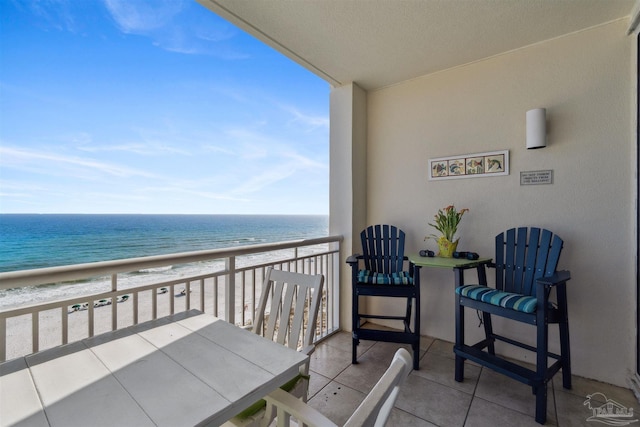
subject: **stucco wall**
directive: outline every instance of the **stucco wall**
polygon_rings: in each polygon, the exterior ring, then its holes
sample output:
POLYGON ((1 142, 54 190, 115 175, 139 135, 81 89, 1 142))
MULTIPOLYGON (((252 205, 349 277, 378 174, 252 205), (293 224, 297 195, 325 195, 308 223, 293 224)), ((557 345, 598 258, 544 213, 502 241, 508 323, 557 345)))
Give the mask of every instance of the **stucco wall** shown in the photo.
MULTIPOLYGON (((354 242, 353 237, 366 227, 366 192, 361 190, 366 187, 366 154, 367 150, 366 125, 367 96, 366 92, 354 84, 332 89, 330 100, 330 136, 331 140, 330 151, 330 219, 329 223, 330 235, 339 234, 343 236, 341 260, 344 260, 353 253, 354 242)), ((343 285, 339 297, 340 305, 340 328, 347 330, 351 330, 351 302, 350 271, 342 265, 340 281, 343 285)))
MULTIPOLYGON (((566 241, 560 268, 571 270, 569 297, 571 348, 574 374, 622 385, 635 367, 635 191, 634 176, 635 140, 633 38, 625 36, 626 21, 619 21, 471 64, 368 93, 367 122, 367 223, 393 223, 407 231, 409 252, 428 247, 435 250, 435 242, 423 242, 423 237, 435 231, 428 226, 437 210, 450 204, 471 209, 461 222, 459 250, 472 250, 491 257, 494 235, 513 226, 533 225, 551 229, 566 241), (510 152, 510 176, 429 182, 428 158, 504 149, 510 152), (538 150, 525 149, 525 111, 539 107, 547 107, 548 147, 538 150), (553 169, 553 185, 520 186, 519 172, 553 169)), ((453 341, 454 329, 453 273, 449 270, 423 270, 422 331, 427 335, 453 341)), ((496 329, 508 329, 520 335, 533 334, 531 326, 515 327, 496 321, 496 329)), ((470 340, 480 337, 480 330, 470 313, 467 334, 470 340)), ((532 360, 531 353, 509 351, 512 356, 532 360)), ((558 351, 553 330, 552 349, 558 351)))

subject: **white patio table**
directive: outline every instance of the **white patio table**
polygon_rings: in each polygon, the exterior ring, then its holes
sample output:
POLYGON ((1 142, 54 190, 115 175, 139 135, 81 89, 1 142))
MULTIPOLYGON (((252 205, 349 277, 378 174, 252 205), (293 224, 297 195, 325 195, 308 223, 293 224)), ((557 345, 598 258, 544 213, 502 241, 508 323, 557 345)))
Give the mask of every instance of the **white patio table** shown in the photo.
POLYGON ((298 352, 249 332, 210 315, 193 310, 47 350, 0 364, 0 425, 57 426, 174 426, 219 425, 296 376, 308 357, 298 352))

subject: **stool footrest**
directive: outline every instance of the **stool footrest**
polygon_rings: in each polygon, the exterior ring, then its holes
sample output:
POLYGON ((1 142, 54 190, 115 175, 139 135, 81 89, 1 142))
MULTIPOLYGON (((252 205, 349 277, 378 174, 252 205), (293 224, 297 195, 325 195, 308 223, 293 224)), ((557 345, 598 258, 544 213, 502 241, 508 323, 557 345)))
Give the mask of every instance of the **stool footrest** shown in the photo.
POLYGON ((542 385, 549 381, 553 376, 560 369, 561 365, 560 360, 553 363, 547 370, 546 378, 542 378, 538 376, 537 372, 510 361, 504 359, 498 356, 492 355, 473 346, 464 345, 460 347, 454 347, 454 353, 458 356, 473 361, 489 368, 497 372, 530 386, 537 386, 542 385))
POLYGON ((358 339, 388 342, 393 342, 410 344, 419 343, 419 337, 415 333, 411 333, 395 331, 368 329, 356 329, 353 333, 353 338, 358 339))

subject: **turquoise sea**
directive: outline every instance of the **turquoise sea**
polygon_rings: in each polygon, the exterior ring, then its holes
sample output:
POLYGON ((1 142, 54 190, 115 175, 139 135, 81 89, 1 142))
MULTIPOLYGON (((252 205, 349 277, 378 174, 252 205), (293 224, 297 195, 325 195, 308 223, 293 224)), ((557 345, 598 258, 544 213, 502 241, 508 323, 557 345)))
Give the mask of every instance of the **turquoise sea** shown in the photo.
MULTIPOLYGON (((320 215, 168 215, 20 214, 0 214, 0 272, 13 271, 175 253, 328 236, 328 216, 320 215)), ((65 285, 48 285, 42 287, 0 291, 0 309, 27 301, 34 302, 64 296, 78 291, 77 285, 65 291, 65 285)), ((167 272, 154 272, 159 275, 167 272)))

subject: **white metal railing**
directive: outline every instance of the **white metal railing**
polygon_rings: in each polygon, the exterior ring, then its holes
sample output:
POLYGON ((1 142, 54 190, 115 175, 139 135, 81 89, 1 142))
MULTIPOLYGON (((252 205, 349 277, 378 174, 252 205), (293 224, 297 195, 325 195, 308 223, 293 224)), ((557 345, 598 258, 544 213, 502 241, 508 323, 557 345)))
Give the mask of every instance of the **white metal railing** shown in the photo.
POLYGON ((341 235, 321 238, 236 247, 48 268, 0 273, 0 290, 13 290, 49 284, 69 283, 79 292, 72 296, 34 304, 25 304, 0 311, 0 362, 9 359, 92 336, 194 308, 211 313, 232 323, 246 325, 251 323, 260 295, 260 287, 267 267, 325 276, 325 283, 316 331, 316 341, 338 329, 339 321, 339 276, 341 235), (136 278, 135 273, 152 269, 168 270, 177 265, 195 265, 190 271, 198 273, 177 277, 169 277, 161 272, 160 279, 145 284, 143 276, 136 278), (105 283, 104 289, 81 294, 89 281, 101 282, 105 283))

